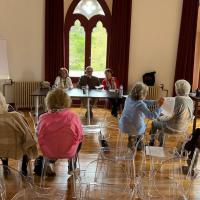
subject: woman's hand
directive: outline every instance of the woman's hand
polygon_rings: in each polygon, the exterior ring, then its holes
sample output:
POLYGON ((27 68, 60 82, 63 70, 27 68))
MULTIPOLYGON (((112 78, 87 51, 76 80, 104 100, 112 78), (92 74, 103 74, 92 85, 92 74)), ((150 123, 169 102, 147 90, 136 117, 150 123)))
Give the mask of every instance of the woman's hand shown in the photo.
POLYGON ((157 106, 160 107, 162 106, 164 102, 164 98, 163 97, 159 97, 161 98, 157 100, 156 103, 157 106))

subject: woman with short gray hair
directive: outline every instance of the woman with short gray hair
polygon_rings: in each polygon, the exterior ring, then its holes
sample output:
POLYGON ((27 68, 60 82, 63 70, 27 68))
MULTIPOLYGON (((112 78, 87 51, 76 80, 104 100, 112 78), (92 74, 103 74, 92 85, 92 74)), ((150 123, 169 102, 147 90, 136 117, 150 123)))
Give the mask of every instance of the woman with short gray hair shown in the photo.
POLYGON ((175 83, 175 90, 177 95, 180 96, 188 96, 190 92, 191 88, 190 83, 185 80, 177 80, 175 83))
POLYGON ((184 133, 188 128, 190 122, 193 118, 193 115, 194 107, 192 99, 189 97, 189 93, 191 88, 190 83, 185 80, 177 80, 175 83, 175 93, 176 91, 175 104, 173 114, 172 116, 167 118, 163 117, 158 120, 153 121, 152 124, 152 128, 150 134, 151 134, 150 145, 153 146, 155 141, 155 136, 157 132, 157 130, 161 130, 159 135, 159 139, 160 145, 161 147, 163 144, 163 137, 165 132, 170 133, 184 133))
POLYGON ((140 83, 136 83, 135 87, 132 88, 130 96, 134 99, 136 100, 140 100, 145 99, 148 93, 148 86, 144 84, 139 82, 140 83))
MULTIPOLYGON (((125 102, 124 111, 123 109, 122 115, 119 121, 119 127, 121 131, 121 132, 129 134, 128 141, 129 139, 128 146, 131 150, 135 145, 135 141, 132 139, 135 138, 135 135, 139 136, 139 137, 144 135, 146 128, 145 122, 145 118, 154 119, 155 119, 160 116, 161 110, 160 108, 163 103, 163 98, 161 98, 157 101, 151 100, 145 100, 146 97, 148 93, 148 86, 140 82, 139 82, 134 85, 134 86, 130 94, 127 98, 125 102), (149 110, 148 106, 154 106, 152 105, 156 105, 156 108, 153 113, 149 110)), ((141 149, 141 145, 139 143, 138 149, 141 149)))

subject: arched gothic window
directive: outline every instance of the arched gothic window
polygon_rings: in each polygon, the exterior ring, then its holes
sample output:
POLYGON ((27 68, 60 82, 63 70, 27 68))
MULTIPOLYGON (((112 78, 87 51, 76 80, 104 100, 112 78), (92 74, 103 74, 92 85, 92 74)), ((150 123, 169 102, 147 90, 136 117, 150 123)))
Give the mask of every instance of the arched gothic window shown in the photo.
POLYGON ((66 66, 69 67, 69 75, 73 77, 78 77, 84 74, 84 70, 86 67, 91 65, 94 69, 94 73, 93 74, 99 77, 104 77, 104 71, 106 67, 108 62, 109 52, 110 30, 111 16, 109 9, 106 4, 104 0, 74 0, 71 4, 68 10, 65 20, 65 54, 66 66))

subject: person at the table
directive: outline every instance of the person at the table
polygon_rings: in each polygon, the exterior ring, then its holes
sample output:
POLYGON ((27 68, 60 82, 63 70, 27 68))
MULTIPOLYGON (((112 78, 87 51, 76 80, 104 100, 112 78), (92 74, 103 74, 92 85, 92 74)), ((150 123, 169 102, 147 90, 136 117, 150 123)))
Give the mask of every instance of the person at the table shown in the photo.
MULTIPOLYGON (((159 117, 162 109, 160 108, 162 105, 164 101, 163 97, 156 101, 152 100, 145 100, 146 97, 148 93, 148 86, 141 82, 137 82, 134 86, 129 95, 126 99, 125 102, 124 111, 123 109, 122 115, 119 121, 119 127, 121 132, 124 133, 128 134, 128 147, 133 150, 135 147, 137 141, 135 141, 135 136, 139 136, 137 138, 139 141, 141 137, 145 134, 146 126, 145 122, 145 118, 151 119, 155 119, 159 117), (152 112, 151 112, 148 107, 155 105, 156 109, 152 112)), ((142 150, 142 143, 141 141, 138 145, 138 150, 142 150)))
POLYGON ((163 145, 163 141, 164 133, 169 133, 173 134, 180 133, 184 133, 188 128, 189 124, 193 118, 194 105, 192 100, 189 96, 190 90, 191 88, 190 83, 185 80, 179 80, 175 82, 175 93, 176 91, 175 104, 173 114, 171 117, 162 117, 157 120, 152 121, 152 128, 150 132, 151 136, 150 143, 148 143, 152 146, 153 146, 155 141, 155 136, 157 132, 157 130, 161 130, 159 132, 159 138, 158 138, 161 147, 163 145))
MULTIPOLYGON (((110 90, 117 91, 119 88, 119 82, 117 78, 115 77, 113 77, 113 73, 112 69, 108 68, 107 68, 104 73, 105 73, 105 78, 102 82, 103 88, 106 90, 110 90)), ((111 114, 116 117, 117 117, 118 113, 118 108, 120 104, 120 99, 116 98, 117 99, 109 98, 109 102, 111 103, 112 107, 112 109, 111 114)))
POLYGON ((57 88, 66 89, 70 88, 69 89, 73 88, 73 85, 70 76, 69 78, 68 70, 65 68, 60 68, 59 71, 58 75, 55 80, 54 85, 57 88))
MULTIPOLYGON (((100 84, 99 78, 92 75, 93 71, 93 68, 90 66, 88 66, 85 71, 85 75, 81 76, 78 83, 77 87, 83 89, 81 88, 86 87, 87 84, 89 88, 90 89, 95 89, 95 86, 99 86, 100 84)), ((97 104, 98 98, 92 98, 91 106, 92 104, 93 106, 97 104)), ((87 99, 83 98, 81 100, 83 105, 86 106, 87 102, 87 99)), ((92 105, 90 108, 90 116, 93 117, 92 109, 92 105)), ((87 118, 87 111, 85 115, 87 118)))

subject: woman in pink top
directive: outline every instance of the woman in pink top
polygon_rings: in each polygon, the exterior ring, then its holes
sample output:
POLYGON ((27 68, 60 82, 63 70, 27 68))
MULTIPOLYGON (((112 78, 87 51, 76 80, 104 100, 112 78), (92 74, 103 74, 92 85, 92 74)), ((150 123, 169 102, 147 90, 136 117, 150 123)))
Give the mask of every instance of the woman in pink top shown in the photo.
MULTIPOLYGON (((81 147, 81 143, 83 138, 83 134, 82 125, 77 115, 69 110, 69 108, 71 105, 71 98, 61 89, 56 89, 49 92, 45 100, 46 105, 48 112, 40 116, 38 126, 38 140, 40 148, 44 156, 52 159, 61 158, 59 159, 65 158, 69 159, 73 157, 77 154, 81 147)), ((72 170, 72 163, 70 160, 68 168, 69 172, 72 170)), ((74 164, 75 169, 77 164, 74 164)))

